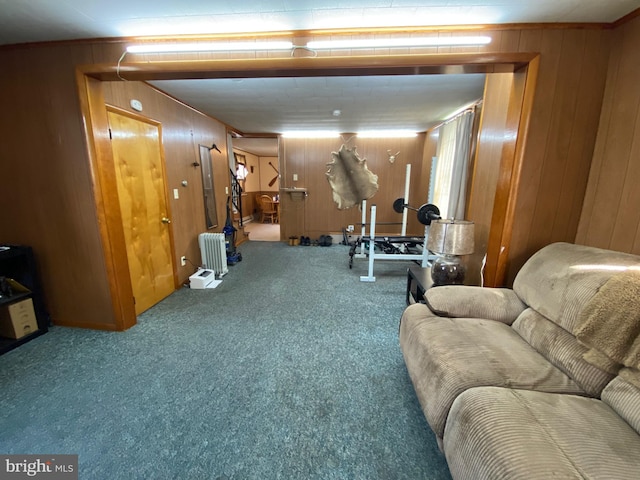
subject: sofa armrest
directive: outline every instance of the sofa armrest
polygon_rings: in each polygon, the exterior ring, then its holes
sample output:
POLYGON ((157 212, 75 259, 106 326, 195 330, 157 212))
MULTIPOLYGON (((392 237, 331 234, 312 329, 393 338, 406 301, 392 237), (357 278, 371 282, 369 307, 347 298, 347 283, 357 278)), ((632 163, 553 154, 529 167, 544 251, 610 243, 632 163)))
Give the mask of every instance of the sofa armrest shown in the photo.
POLYGON ((515 320, 527 307, 511 289, 501 288, 488 288, 472 286, 459 286, 443 286, 433 287, 427 290, 424 296, 426 304, 433 313, 439 316, 456 318, 480 318, 494 320, 511 325, 515 320))

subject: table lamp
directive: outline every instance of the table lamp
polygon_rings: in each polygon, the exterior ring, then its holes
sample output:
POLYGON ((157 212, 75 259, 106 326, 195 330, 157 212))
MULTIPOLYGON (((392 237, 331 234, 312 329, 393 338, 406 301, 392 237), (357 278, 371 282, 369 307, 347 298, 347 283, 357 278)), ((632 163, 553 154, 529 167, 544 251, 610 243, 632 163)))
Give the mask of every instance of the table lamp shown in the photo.
POLYGON ((474 253, 474 222, 462 220, 441 219, 432 221, 430 226, 427 244, 427 249, 439 255, 431 266, 431 273, 433 286, 450 285, 459 285, 463 284, 466 272, 466 268, 460 256, 474 253))

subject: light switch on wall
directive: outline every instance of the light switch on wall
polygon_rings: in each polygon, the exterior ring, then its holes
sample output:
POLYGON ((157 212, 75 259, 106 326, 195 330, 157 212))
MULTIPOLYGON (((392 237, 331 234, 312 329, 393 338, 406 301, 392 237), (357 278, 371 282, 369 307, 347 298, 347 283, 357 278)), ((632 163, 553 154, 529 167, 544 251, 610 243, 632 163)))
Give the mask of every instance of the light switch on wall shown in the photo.
POLYGON ((293 179, 294 183, 296 181, 298 181, 298 176, 295 172, 293 175, 293 179))
POLYGON ((179 190, 177 189, 173 189, 174 200, 175 199, 179 199, 179 190))

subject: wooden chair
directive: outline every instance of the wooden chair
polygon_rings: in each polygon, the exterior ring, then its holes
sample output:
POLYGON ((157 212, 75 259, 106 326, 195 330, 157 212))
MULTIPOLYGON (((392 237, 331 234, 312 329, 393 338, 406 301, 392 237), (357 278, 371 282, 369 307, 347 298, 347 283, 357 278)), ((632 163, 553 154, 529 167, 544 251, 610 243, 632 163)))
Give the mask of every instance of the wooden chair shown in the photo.
POLYGON ((278 212, 275 206, 271 197, 267 195, 260 195, 261 215, 261 223, 264 223, 265 219, 269 219, 273 223, 278 223, 278 212))

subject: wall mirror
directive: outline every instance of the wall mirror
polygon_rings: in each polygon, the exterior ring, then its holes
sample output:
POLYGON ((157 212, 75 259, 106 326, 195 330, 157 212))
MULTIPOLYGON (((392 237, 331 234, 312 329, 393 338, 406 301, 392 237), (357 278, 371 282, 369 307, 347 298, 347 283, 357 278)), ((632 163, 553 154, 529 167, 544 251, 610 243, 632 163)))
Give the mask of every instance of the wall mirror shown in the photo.
POLYGON ((216 227, 218 223, 215 196, 213 180, 212 162, 209 147, 201 145, 199 147, 204 200, 204 204, 206 228, 209 229, 216 227))

